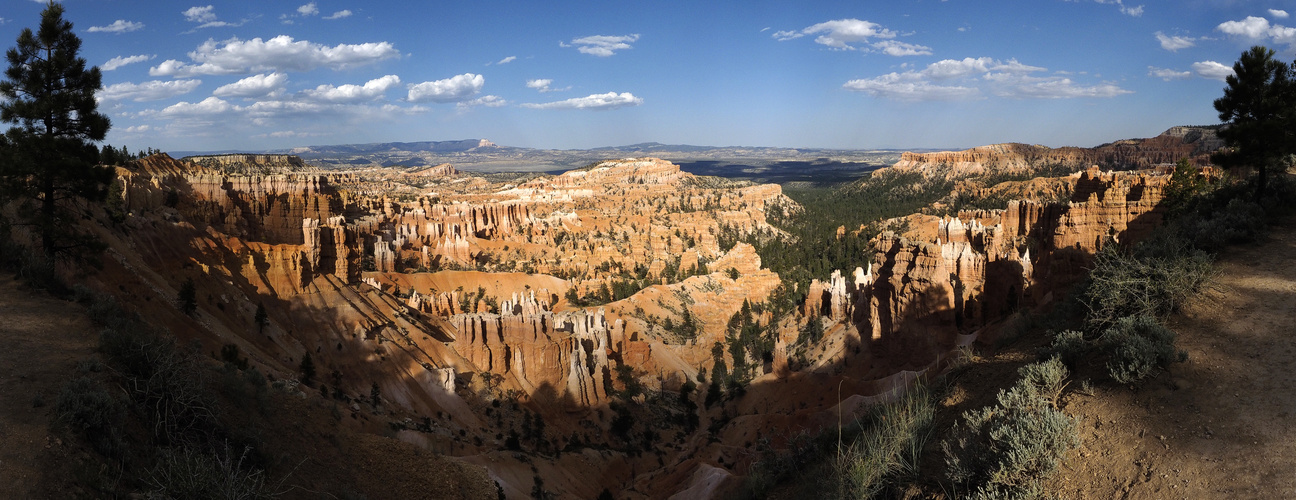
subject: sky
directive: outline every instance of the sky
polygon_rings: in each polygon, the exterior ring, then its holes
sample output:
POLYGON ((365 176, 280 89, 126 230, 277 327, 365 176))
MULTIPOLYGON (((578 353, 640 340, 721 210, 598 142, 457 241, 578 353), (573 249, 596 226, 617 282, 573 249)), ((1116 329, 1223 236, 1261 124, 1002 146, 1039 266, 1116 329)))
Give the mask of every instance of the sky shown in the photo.
MULTIPOLYGON (((104 71, 100 107, 114 122, 106 142, 131 148, 192 151, 284 149, 308 145, 482 139, 509 146, 568 149, 656 142, 671 144, 861 149, 888 148, 963 148, 1005 142, 1081 147, 1156 134, 1172 126, 1218 123, 1211 102, 1222 95, 1223 80, 1242 51, 1255 44, 1270 46, 1287 62, 1296 52, 1296 0, 1126 0, 660 1, 362 2, 355 0, 260 0, 254 1, 62 0, 88 62, 104 71)), ((12 47, 21 29, 37 26, 45 0, 6 0, 0 10, 0 46, 12 47)))

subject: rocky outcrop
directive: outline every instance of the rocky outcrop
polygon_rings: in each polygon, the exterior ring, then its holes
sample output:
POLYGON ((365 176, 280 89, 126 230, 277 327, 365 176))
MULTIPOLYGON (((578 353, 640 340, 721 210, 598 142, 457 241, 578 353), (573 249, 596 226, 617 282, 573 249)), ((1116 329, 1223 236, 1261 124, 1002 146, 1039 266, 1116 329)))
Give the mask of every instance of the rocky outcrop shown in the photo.
POLYGON ((929 356, 952 347, 953 333, 968 333, 999 320, 1022 307, 1037 305, 1052 291, 1079 278, 1092 255, 1108 244, 1131 243, 1144 237, 1160 224, 1164 213, 1159 203, 1167 176, 1153 172, 1109 173, 1094 167, 1076 176, 1074 200, 1058 204, 1015 199, 1003 210, 961 212, 956 217, 908 216, 909 230, 902 234, 884 232, 875 242, 876 252, 867 271, 857 268, 850 281, 837 270, 827 282, 812 282, 805 310, 853 326, 862 339, 885 342, 897 340, 912 347, 915 340, 925 337, 929 356))

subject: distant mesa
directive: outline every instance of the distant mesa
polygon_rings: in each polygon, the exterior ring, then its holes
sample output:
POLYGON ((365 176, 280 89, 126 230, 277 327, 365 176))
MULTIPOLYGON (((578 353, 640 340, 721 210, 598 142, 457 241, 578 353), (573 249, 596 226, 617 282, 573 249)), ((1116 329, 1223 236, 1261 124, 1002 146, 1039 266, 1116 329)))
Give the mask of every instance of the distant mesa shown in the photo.
POLYGON ((950 179, 972 175, 989 175, 1001 173, 1021 174, 1035 172, 1045 167, 1078 171, 1095 164, 1110 170, 1128 170, 1170 165, 1184 158, 1199 166, 1209 164, 1211 153, 1224 146, 1216 134, 1217 126, 1175 126, 1153 138, 1121 140, 1091 148, 1069 147, 1050 148, 1045 146, 1014 143, 987 145, 960 151, 927 152, 923 153, 905 152, 894 168, 900 171, 918 171, 928 178, 943 176, 950 179))
POLYGON ((278 154, 221 154, 215 155, 188 156, 181 159, 203 167, 221 172, 226 174, 251 175, 255 174, 266 175, 301 172, 311 168, 299 156, 278 154))

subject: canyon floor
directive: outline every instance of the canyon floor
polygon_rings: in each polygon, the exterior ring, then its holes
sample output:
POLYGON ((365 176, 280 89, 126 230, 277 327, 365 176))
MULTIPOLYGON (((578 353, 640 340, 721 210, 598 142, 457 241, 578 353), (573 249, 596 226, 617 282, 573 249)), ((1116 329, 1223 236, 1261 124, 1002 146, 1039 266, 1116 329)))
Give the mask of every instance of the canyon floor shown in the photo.
POLYGON ((1296 498, 1296 436, 1289 431, 1296 412, 1296 341, 1293 337, 1293 321, 1296 317, 1296 233, 1296 219, 1289 217, 1272 226, 1266 241, 1259 245, 1228 248, 1218 263, 1213 283, 1166 323, 1178 334, 1178 347, 1188 352, 1188 359, 1135 390, 1096 384, 1090 395, 1074 390, 1063 401, 1065 412, 1081 418, 1082 447, 1063 467, 1051 488, 1061 498, 1091 499, 1234 498, 1296 498))

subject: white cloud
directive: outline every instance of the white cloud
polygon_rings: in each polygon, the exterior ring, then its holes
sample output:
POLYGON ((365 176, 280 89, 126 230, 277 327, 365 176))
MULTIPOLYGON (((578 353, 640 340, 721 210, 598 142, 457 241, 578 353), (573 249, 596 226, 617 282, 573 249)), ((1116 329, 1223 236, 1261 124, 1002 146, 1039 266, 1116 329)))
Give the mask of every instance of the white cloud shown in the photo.
POLYGON ((302 92, 306 97, 313 100, 334 103, 354 103, 374 100, 383 96, 386 91, 399 85, 401 80, 395 75, 387 75, 380 78, 371 80, 363 85, 348 84, 336 87, 332 85, 319 85, 315 89, 302 92))
POLYGON ((1017 98, 1048 98, 1111 97, 1131 92, 1109 83, 1085 86, 1061 76, 1031 76, 1048 69, 1024 64, 1014 59, 1000 61, 986 57, 970 58, 959 60, 944 60, 929 64, 925 69, 891 73, 872 78, 850 80, 843 85, 843 89, 864 93, 879 98, 903 101, 951 101, 983 98, 987 93, 1000 97, 1017 98))
POLYGON ((319 11, 315 2, 311 2, 300 6, 296 9, 300 16, 314 16, 319 14, 319 11))
POLYGON ((410 85, 407 100, 414 103, 427 102, 458 102, 465 101, 480 92, 484 85, 484 77, 478 74, 466 73, 445 79, 410 85))
POLYGON ((223 97, 257 98, 263 97, 280 90, 287 81, 287 75, 280 72, 266 74, 259 74, 244 78, 236 82, 219 87, 212 93, 216 96, 223 97))
POLYGON ((930 64, 925 69, 921 71, 921 75, 932 79, 941 80, 966 77, 986 73, 993 71, 1011 73, 1024 73, 1046 71, 1046 68, 1031 66, 1020 63, 1015 59, 1011 59, 1006 62, 995 60, 989 57, 973 58, 968 57, 961 60, 955 60, 949 59, 930 64))
POLYGON ((868 79, 857 79, 846 82, 842 87, 847 90, 865 93, 874 97, 904 101, 946 101, 972 99, 980 97, 980 91, 974 87, 934 85, 917 73, 911 71, 903 73, 891 73, 868 79))
POLYGON ((545 103, 525 103, 520 106, 533 109, 582 109, 607 110, 630 106, 636 106, 642 104, 643 100, 628 92, 623 93, 610 92, 603 94, 596 94, 585 97, 568 99, 567 100, 545 103))
POLYGON ((201 24, 194 29, 199 29, 213 27, 235 27, 240 26, 246 22, 246 19, 237 23, 232 23, 218 20, 212 4, 206 6, 194 6, 182 12, 187 21, 201 24))
POLYGON ((501 65, 506 64, 512 62, 518 58, 515 56, 507 56, 496 63, 497 65, 501 65))
POLYGON ((885 54, 898 57, 905 56, 932 55, 931 48, 926 46, 905 43, 894 40, 885 40, 872 44, 872 48, 879 50, 885 54))
POLYGON ((100 65, 101 70, 106 71, 112 71, 123 66, 135 63, 147 61, 157 56, 154 55, 144 55, 142 54, 123 57, 119 56, 115 57, 100 65))
POLYGON ((104 101, 111 101, 132 100, 138 102, 166 99, 191 92, 201 84, 201 80, 182 80, 160 81, 155 80, 137 84, 128 82, 107 85, 97 96, 104 101))
POLYGON ((487 95, 471 100, 457 103, 457 107, 461 108, 467 108, 479 106, 490 107, 501 107, 507 105, 507 101, 498 96, 492 95, 487 95))
POLYGON ((1027 65, 1021 63, 1014 59, 1010 59, 1006 62, 995 61, 989 68, 990 71, 996 71, 1010 73, 1026 73, 1047 71, 1046 68, 1027 65))
POLYGON ((812 25, 799 31, 790 31, 784 30, 773 32, 772 37, 777 41, 787 41, 810 35, 816 35, 815 42, 829 47, 835 50, 870 50, 897 57, 905 56, 932 55, 931 47, 892 40, 899 34, 870 21, 851 18, 828 21, 812 25))
POLYGON ((1004 73, 989 73, 982 78, 993 83, 992 89, 996 96, 1019 99, 1036 98, 1051 99, 1074 98, 1106 98, 1133 93, 1111 83, 1086 86, 1077 84, 1069 78, 1056 76, 1046 77, 1035 77, 1024 74, 1004 73))
POLYGON ((125 128, 123 132, 130 134, 137 133, 146 132, 153 129, 150 125, 139 125, 137 126, 130 126, 125 128))
POLYGON ((1268 12, 1271 17, 1278 19, 1285 19, 1289 17, 1289 13, 1284 10, 1274 9, 1268 9, 1268 12))
POLYGON ((388 103, 379 108, 384 115, 399 114, 412 115, 430 112, 431 108, 415 105, 416 106, 403 107, 388 103))
POLYGON ((1230 35, 1242 36, 1255 39, 1266 37, 1270 28, 1270 22, 1262 17, 1249 16, 1242 21, 1229 21, 1219 24, 1216 29, 1230 35))
MULTIPOLYGON (((854 50, 858 47, 851 44, 867 43, 871 38, 890 39, 896 37, 897 33, 872 22, 853 18, 828 21, 810 26, 802 30, 795 38, 806 35, 820 34, 815 38, 815 42, 838 50, 854 50)), ((792 39, 786 36, 780 38, 776 32, 776 39, 784 40, 792 39)))
POLYGON ((771 36, 778 41, 785 41, 795 39, 805 35, 796 31, 781 30, 773 33, 771 36))
POLYGON ((167 107, 157 113, 164 117, 200 116, 221 114, 237 110, 237 107, 230 104, 228 102, 216 97, 209 97, 197 103, 193 103, 182 101, 167 107))
POLYGON ((150 75, 181 77, 196 75, 217 75, 247 73, 259 71, 307 71, 322 67, 340 69, 367 64, 399 56, 399 52, 388 42, 353 44, 341 44, 331 47, 304 41, 294 41, 291 36, 281 35, 268 40, 257 38, 245 41, 234 38, 219 43, 209 39, 188 55, 195 64, 172 60, 168 60, 150 69, 150 75))
POLYGON ((315 132, 306 132, 287 130, 282 130, 263 134, 259 134, 252 136, 259 138, 301 138, 316 137, 326 135, 326 134, 315 132))
POLYGON ((142 29, 145 25, 141 23, 119 19, 108 25, 104 26, 93 26, 87 29, 88 32, 102 32, 119 34, 136 31, 142 29))
MULTIPOLYGON (((1095 0, 1096 3, 1102 4, 1117 5, 1121 13, 1134 17, 1140 17, 1144 11, 1144 6, 1140 5, 1133 7, 1128 6, 1123 3, 1123 0, 1095 0)), ((1065 0, 1072 2, 1080 2, 1084 0, 1065 0)))
POLYGON ((1214 61, 1204 61, 1191 64, 1192 70, 1199 76, 1209 79, 1224 81, 1226 77, 1234 74, 1233 68, 1214 61))
POLYGON ((1195 46, 1194 38, 1178 36, 1168 36, 1159 31, 1154 34, 1164 50, 1174 51, 1195 46))
POLYGON ((571 89, 571 86, 560 88, 552 88, 553 80, 551 79, 533 79, 531 80, 527 80, 526 87, 529 88, 534 89, 542 93, 565 91, 571 89))
POLYGON ((342 10, 336 12, 329 16, 322 18, 328 20, 334 20, 348 17, 352 15, 352 11, 348 10, 342 10))
POLYGON ((1188 71, 1178 71, 1170 69, 1149 66, 1149 71, 1148 76, 1160 78, 1165 81, 1180 80, 1191 78, 1192 73, 1188 71))
POLYGON ((600 57, 610 57, 620 50, 627 50, 632 48, 631 43, 637 42, 640 37, 639 33, 620 36, 594 35, 573 39, 570 44, 560 43, 561 47, 576 47, 579 52, 600 57))
POLYGON ((1243 37, 1254 40, 1267 39, 1280 44, 1296 45, 1296 28, 1288 27, 1276 24, 1272 24, 1266 19, 1259 17, 1250 16, 1240 21, 1229 21, 1219 24, 1216 29, 1226 34, 1243 37))
POLYGON ((923 72, 925 76, 939 80, 964 77, 989 71, 989 66, 995 62, 990 58, 986 57, 973 59, 969 57, 962 60, 955 60, 949 59, 930 64, 923 72))
POLYGON ((217 17, 214 12, 214 5, 208 5, 204 7, 193 6, 182 13, 185 17, 187 21, 201 23, 206 23, 214 21, 218 18, 217 17))

